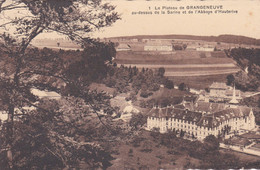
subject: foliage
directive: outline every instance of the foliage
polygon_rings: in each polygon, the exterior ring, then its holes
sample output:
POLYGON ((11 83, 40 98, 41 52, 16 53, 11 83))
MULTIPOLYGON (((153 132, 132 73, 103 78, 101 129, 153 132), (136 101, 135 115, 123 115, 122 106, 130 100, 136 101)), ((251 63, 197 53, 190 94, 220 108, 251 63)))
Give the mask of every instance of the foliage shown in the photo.
MULTIPOLYGON (((15 137, 12 143, 14 153, 13 156, 15 162, 14 167, 16 169, 47 169, 74 168, 79 168, 80 163, 84 162, 88 164, 89 168, 105 168, 110 165, 110 161, 112 158, 108 151, 104 150, 100 143, 97 139, 100 135, 104 136, 104 129, 100 130, 98 129, 102 128, 101 124, 97 117, 92 113, 91 115, 91 108, 83 102, 84 100, 77 98, 72 97, 61 99, 60 101, 44 99, 39 102, 38 109, 34 110, 19 118, 19 121, 15 121, 14 130, 15 137), (95 125, 96 131, 92 130, 95 125), (87 126, 84 122, 88 122, 87 126), (100 124, 98 127, 96 123, 100 124)), ((1 153, 1 159, 4 164, 5 153, 1 153)), ((6 142, 1 143, 1 148, 5 148, 6 142)), ((3 135, 0 141, 7 141, 3 135)), ((7 132, 4 127, 3 133, 7 132)))
POLYGON ((204 140, 205 149, 209 151, 217 151, 219 148, 219 142, 217 138, 213 135, 208 135, 210 136, 207 136, 204 140))
MULTIPOLYGON (((234 48, 236 49, 227 50, 225 51, 228 57, 233 58, 237 63, 239 67, 243 70, 245 70, 245 72, 241 71, 235 74, 234 77, 234 81, 237 87, 244 91, 249 90, 257 90, 257 89, 260 85, 260 62, 259 58, 260 54, 260 50, 258 49, 257 49, 256 49, 234 48)), ((230 75, 227 80, 229 84, 232 80, 233 79, 230 75)))
POLYGON ((130 91, 130 90, 135 92, 137 94, 140 90, 140 95, 145 98, 149 97, 155 91, 159 90, 161 84, 165 85, 169 88, 173 87, 173 83, 165 77, 164 76, 165 69, 163 68, 158 68, 160 69, 154 71, 150 69, 144 69, 144 68, 140 71, 135 67, 126 67, 122 65, 118 68, 119 67, 110 66, 108 71, 107 77, 101 81, 109 87, 113 87, 117 89, 119 93, 123 92, 125 93, 130 91))
POLYGON ((137 127, 142 127, 146 122, 147 121, 147 117, 140 113, 136 113, 138 114, 133 114, 130 120, 129 125, 135 129, 136 130, 139 128, 137 127))
MULTIPOLYGON (((83 1, 79 0, 65 0, 61 2, 50 0, 3 0, 0 2, 1 32, 1 44, 0 48, 1 54, 1 59, 7 67, 1 67, 0 85, 2 94, 1 99, 3 110, 8 113, 8 120, 2 124, 3 130, 2 135, 1 149, 6 151, 1 153, 1 168, 8 169, 49 169, 50 166, 55 169, 62 168, 77 168, 81 161, 86 161, 91 168, 104 168, 108 166, 110 158, 106 151, 100 147, 95 145, 95 141, 79 141, 77 133, 81 133, 80 129, 74 127, 88 122, 79 122, 80 118, 75 115, 75 119, 64 117, 65 110, 58 110, 53 109, 49 112, 47 104, 41 109, 39 105, 40 99, 31 93, 31 87, 43 90, 54 90, 57 92, 65 91, 64 94, 77 97, 73 103, 77 103, 77 99, 81 99, 89 105, 90 109, 85 113, 86 115, 93 111, 101 122, 101 118, 98 113, 102 111, 108 115, 113 111, 110 107, 105 107, 107 98, 100 94, 91 93, 87 89, 88 82, 100 78, 93 68, 99 69, 106 72, 105 61, 110 61, 115 52, 113 45, 99 43, 89 38, 89 33, 112 24, 119 18, 118 14, 114 11, 115 7, 98 0, 83 1), (56 32, 62 34, 79 43, 86 48, 84 52, 78 52, 72 62, 61 58, 64 52, 54 52, 48 49, 39 50, 32 48, 28 48, 33 39, 43 32, 56 32), (29 111, 24 109, 25 106, 33 106, 38 110, 29 111), (89 74, 85 74, 84 70, 79 69, 87 69, 89 74), (68 74, 67 70, 72 71, 73 74, 68 74)), ((91 136, 91 135, 83 133, 79 136, 91 136)), ((60 107, 63 105, 56 105, 60 107)))
POLYGON ((232 74, 229 74, 227 77, 227 83, 226 84, 230 86, 233 86, 235 78, 232 74))
POLYGON ((180 89, 178 90, 185 91, 189 91, 189 89, 188 85, 187 85, 184 83, 180 83, 178 87, 180 89))
POLYGON ((174 87, 173 81, 168 79, 166 79, 164 85, 165 83, 165 87, 169 89, 173 89, 174 87))

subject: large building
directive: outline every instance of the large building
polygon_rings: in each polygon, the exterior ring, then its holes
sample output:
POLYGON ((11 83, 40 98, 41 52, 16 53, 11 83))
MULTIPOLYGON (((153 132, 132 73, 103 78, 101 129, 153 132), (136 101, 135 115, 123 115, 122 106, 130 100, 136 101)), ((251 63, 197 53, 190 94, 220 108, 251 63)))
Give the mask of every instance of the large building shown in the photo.
POLYGON ((162 42, 150 41, 152 42, 147 42, 144 46, 144 51, 173 51, 173 46, 171 42, 161 41, 162 42))
POLYGON ((199 102, 193 103, 184 103, 177 105, 168 107, 160 108, 156 107, 152 108, 148 114, 147 123, 147 130, 152 130, 157 127, 161 133, 165 133, 169 130, 173 130, 181 132, 185 132, 185 136, 196 138, 202 141, 206 136, 211 135, 217 136, 226 134, 231 135, 236 133, 240 133, 252 130, 254 130, 256 125, 255 122, 255 117, 253 113, 252 109, 244 106, 230 105, 218 103, 199 102))
POLYGON ((209 88, 210 92, 209 95, 209 101, 218 102, 229 102, 234 97, 236 97, 237 100, 241 100, 241 94, 240 90, 236 90, 234 86, 233 88, 229 86, 228 86, 224 83, 214 82, 209 88))

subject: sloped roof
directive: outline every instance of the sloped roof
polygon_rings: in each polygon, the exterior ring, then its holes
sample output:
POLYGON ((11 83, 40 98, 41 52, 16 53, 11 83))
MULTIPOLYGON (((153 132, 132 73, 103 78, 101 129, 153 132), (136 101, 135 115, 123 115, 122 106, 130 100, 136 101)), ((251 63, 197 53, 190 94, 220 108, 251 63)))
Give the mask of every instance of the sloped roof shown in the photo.
POLYGON ((155 41, 150 41, 146 43, 145 46, 172 46, 172 43, 171 42, 163 41, 159 42, 155 41))
POLYGON ((171 112, 173 108, 166 108, 168 107, 162 108, 161 108, 156 107, 152 108, 148 114, 149 115, 153 117, 159 117, 157 118, 167 117, 171 117, 171 115, 172 117, 171 112))
POLYGON ((209 87, 211 88, 224 89, 228 89, 228 87, 225 83, 219 82, 213 82, 213 84, 209 87))
POLYGON ((132 47, 130 45, 126 44, 118 44, 120 45, 116 48, 119 49, 130 49, 132 47))
POLYGON ((152 117, 163 118, 173 118, 186 121, 195 122, 197 126, 201 126, 205 127, 212 128, 216 127, 223 122, 232 118, 239 118, 247 116, 249 116, 251 109, 247 107, 243 106, 237 106, 236 108, 232 108, 227 105, 223 104, 214 103, 198 102, 198 104, 193 105, 189 104, 181 105, 180 104, 173 107, 157 108, 152 108, 148 114, 148 115, 152 117), (190 108, 193 107, 192 109, 190 108))

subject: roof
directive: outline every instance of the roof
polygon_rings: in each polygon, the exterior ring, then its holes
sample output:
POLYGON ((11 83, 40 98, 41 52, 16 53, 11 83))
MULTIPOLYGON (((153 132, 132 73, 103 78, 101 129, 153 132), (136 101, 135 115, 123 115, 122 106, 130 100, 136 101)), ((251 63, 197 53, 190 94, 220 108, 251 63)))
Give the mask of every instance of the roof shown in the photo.
POLYGON ((163 118, 173 118, 181 120, 183 120, 196 123, 197 126, 200 126, 209 128, 213 128, 218 126, 223 122, 232 118, 239 118, 247 116, 250 114, 251 110, 249 107, 243 106, 237 106, 236 108, 232 108, 228 105, 216 103, 199 102, 195 104, 194 105, 190 103, 188 104, 180 104, 175 106, 169 107, 160 108, 156 107, 152 108, 148 114, 148 116, 152 117, 163 118))
POLYGON ((172 43, 171 42, 163 41, 159 42, 155 41, 150 41, 146 43, 145 46, 172 46, 172 43))
POLYGON ((116 48, 119 49, 130 49, 132 47, 130 45, 126 44, 118 44, 120 45, 116 48))
POLYGON ((198 101, 200 102, 193 103, 189 103, 185 104, 185 108, 186 108, 192 111, 206 112, 210 112, 212 113, 217 112, 223 110, 227 108, 227 105, 220 103, 213 103, 198 101))
MULTIPOLYGON (((227 96, 232 96, 233 94, 233 90, 227 90, 226 93, 227 96)), ((237 97, 240 93, 240 90, 236 90, 235 92, 237 97)))
POLYGON ((133 106, 131 105, 129 105, 127 106, 123 109, 123 112, 132 113, 130 112, 136 113, 141 112, 133 106))
POLYGON ((155 107, 151 109, 148 114, 149 115, 152 117, 157 117, 159 118, 164 117, 169 117, 173 116, 171 114, 173 108, 166 107, 164 108, 155 107))
POLYGON ((31 89, 31 93, 32 93, 40 98, 46 97, 52 99, 58 99, 62 96, 61 95, 53 91, 45 91, 33 88, 31 89))
POLYGON ((208 88, 212 88, 223 89, 228 89, 228 87, 225 83, 217 82, 213 82, 213 84, 208 88))

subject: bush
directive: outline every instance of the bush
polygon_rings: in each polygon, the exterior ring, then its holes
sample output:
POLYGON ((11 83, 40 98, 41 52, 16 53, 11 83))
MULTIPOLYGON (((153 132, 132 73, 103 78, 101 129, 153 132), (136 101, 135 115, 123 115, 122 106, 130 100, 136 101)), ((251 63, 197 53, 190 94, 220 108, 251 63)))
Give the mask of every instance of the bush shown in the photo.
POLYGON ((152 95, 153 93, 146 90, 146 91, 141 90, 140 96, 144 98, 146 98, 152 95))

